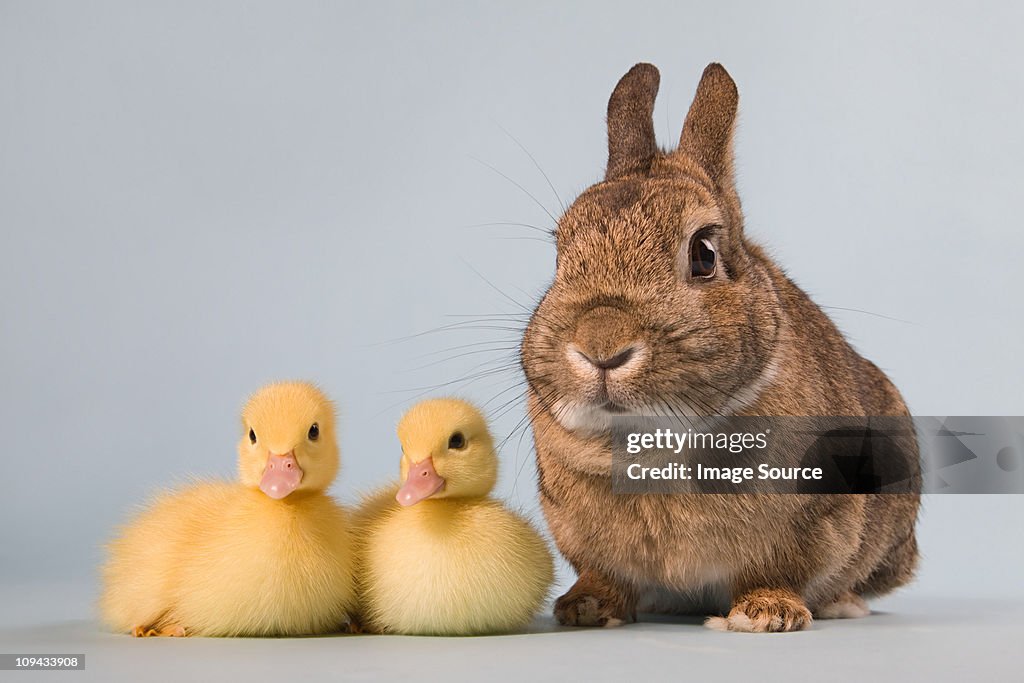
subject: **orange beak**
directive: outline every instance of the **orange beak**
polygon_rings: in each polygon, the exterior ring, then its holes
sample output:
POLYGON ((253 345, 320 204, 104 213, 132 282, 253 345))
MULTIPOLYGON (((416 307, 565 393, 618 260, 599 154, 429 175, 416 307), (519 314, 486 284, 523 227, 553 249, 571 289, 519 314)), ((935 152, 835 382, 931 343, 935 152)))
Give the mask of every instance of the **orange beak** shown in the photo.
POLYGON ((396 500, 403 506, 411 506, 433 495, 442 489, 446 481, 438 475, 433 465, 432 458, 429 457, 420 462, 411 464, 405 481, 396 494, 396 500))
POLYGON ((291 493, 298 487, 303 475, 303 470, 299 467, 293 451, 283 455, 269 454, 260 484, 259 489, 272 499, 282 499, 291 493))

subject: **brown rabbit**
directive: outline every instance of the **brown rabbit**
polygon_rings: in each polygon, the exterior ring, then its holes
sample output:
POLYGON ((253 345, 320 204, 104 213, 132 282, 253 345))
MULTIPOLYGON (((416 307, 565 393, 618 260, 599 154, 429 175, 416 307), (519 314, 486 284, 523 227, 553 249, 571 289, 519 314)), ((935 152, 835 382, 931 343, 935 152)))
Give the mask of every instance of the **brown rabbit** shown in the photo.
POLYGON ((583 192, 558 222, 556 278, 532 316, 521 346, 535 441, 541 502, 558 547, 579 574, 576 584, 555 603, 555 616, 563 625, 608 626, 635 620, 637 608, 684 612, 709 603, 728 616, 709 619, 708 626, 737 631, 788 631, 806 628, 813 618, 860 617, 868 613, 863 597, 886 593, 911 580, 918 557, 915 534, 919 495, 616 495, 611 492, 609 421, 614 414, 654 414, 660 408, 696 415, 905 416, 909 413, 897 389, 875 365, 855 353, 833 324, 760 248, 746 240, 733 170, 732 138, 738 102, 736 85, 721 64, 710 64, 703 73, 676 151, 664 152, 656 147, 652 115, 660 74, 651 64, 637 64, 620 80, 608 103, 608 161, 605 179, 583 192))

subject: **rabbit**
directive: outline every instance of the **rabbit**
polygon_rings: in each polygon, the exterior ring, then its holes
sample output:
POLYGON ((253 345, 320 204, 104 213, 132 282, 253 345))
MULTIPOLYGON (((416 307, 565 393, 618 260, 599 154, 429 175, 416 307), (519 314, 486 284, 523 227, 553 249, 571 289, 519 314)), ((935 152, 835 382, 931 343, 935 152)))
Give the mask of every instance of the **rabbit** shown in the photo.
POLYGON ((529 319, 520 347, 536 455, 539 498, 557 547, 576 571, 577 582, 555 602, 554 613, 561 625, 614 626, 636 620, 638 608, 675 612, 710 609, 707 627, 751 633, 808 629, 813 619, 867 616, 866 597, 884 594, 911 581, 918 559, 915 531, 920 495, 833 495, 727 494, 612 495, 610 426, 613 415, 653 415, 661 408, 696 415, 851 416, 910 416, 899 391, 880 369, 854 351, 831 321, 764 251, 746 238, 734 172, 732 141, 738 105, 738 88, 723 66, 713 62, 703 73, 676 149, 667 152, 656 147, 652 112, 661 76, 652 64, 637 64, 617 83, 607 107, 608 159, 604 180, 583 191, 557 222, 556 276, 529 319))

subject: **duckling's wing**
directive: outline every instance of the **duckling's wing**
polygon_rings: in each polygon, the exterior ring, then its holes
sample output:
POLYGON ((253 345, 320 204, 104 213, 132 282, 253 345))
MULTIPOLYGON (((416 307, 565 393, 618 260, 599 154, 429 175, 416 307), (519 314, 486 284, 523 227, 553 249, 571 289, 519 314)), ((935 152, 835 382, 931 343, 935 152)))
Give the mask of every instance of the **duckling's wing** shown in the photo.
POLYGON ((395 497, 399 487, 395 484, 391 484, 364 495, 352 513, 352 518, 353 531, 357 538, 362 538, 374 526, 400 507, 397 502, 395 497))

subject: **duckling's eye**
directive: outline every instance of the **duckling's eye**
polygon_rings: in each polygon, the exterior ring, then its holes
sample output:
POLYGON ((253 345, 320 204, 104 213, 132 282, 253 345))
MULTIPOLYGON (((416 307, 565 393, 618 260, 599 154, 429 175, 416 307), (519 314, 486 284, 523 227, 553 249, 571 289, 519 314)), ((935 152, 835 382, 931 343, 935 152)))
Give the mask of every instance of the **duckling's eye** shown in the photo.
POLYGON ((460 450, 466 447, 466 441, 464 435, 460 432, 455 432, 450 436, 448 444, 448 449, 460 450))
POLYGON ((319 437, 320 433, 318 423, 313 423, 309 429, 308 434, 309 440, 313 441, 317 441, 319 437))
POLYGON ((252 428, 250 428, 249 433, 249 437, 251 444, 255 444, 257 440, 256 434, 252 428))

